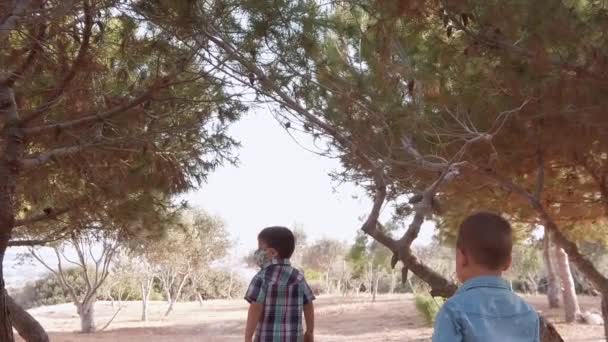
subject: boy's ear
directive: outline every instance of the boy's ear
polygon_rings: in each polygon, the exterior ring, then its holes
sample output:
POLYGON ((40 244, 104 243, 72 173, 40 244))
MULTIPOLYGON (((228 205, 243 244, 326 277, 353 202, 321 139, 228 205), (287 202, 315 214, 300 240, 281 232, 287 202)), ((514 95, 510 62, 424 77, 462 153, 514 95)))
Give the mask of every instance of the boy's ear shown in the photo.
POLYGON ((457 248, 456 251, 458 260, 459 260, 462 265, 462 266, 466 266, 470 263, 469 262, 467 255, 459 248, 457 248))
POLYGON ((277 250, 273 248, 268 248, 268 252, 269 254, 272 258, 276 258, 279 254, 277 250))
POLYGON ((511 266, 512 262, 512 257, 510 254, 507 261, 506 259, 505 265, 503 267, 503 271, 507 271, 511 266))

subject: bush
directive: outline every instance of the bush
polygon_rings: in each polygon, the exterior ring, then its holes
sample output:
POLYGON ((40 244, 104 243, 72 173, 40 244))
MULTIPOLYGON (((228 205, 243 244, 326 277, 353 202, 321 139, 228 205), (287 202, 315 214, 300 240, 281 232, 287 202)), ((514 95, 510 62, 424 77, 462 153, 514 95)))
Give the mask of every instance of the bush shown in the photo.
POLYGON ((428 325, 433 325, 436 316, 440 309, 440 308, 443 303, 443 299, 437 299, 429 295, 415 295, 415 302, 416 308, 423 317, 428 325))
MULTIPOLYGON (((204 276, 195 284, 190 279, 184 288, 182 298, 187 301, 194 301, 198 300, 198 293, 205 299, 214 299, 227 298, 230 285, 230 271, 226 269, 210 269, 204 271, 204 276)), ((242 296, 246 289, 245 281, 236 272, 232 274, 232 286, 230 296, 238 298, 242 296)))
MULTIPOLYGON (((44 278, 28 283, 22 288, 16 291, 12 294, 16 303, 26 309, 39 306, 60 304, 64 303, 73 302, 68 292, 62 287, 57 277, 52 274, 48 274, 44 278)), ((85 282, 81 275, 80 270, 73 268, 65 270, 65 279, 73 286, 79 296, 85 287, 85 282)))

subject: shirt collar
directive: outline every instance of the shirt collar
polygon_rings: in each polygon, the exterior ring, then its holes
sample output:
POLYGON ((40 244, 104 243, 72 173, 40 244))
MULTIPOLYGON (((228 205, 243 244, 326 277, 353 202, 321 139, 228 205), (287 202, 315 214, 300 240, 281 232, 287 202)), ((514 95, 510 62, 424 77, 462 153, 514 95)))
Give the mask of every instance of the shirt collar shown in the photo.
POLYGON ((457 292, 464 292, 474 288, 484 287, 505 289, 512 290, 510 283, 506 280, 501 277, 495 276, 481 276, 470 279, 463 284, 457 292))
POLYGON ((290 265, 290 261, 289 259, 279 258, 273 258, 269 261, 268 261, 262 265, 262 269, 263 269, 269 266, 276 265, 290 265))

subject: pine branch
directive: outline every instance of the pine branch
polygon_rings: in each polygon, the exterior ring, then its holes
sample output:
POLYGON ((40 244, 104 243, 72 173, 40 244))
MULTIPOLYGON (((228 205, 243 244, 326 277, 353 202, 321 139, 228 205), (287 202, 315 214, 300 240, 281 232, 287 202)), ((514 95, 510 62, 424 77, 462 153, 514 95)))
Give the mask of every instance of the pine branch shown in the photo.
POLYGON ((45 209, 43 213, 33 216, 20 220, 15 220, 13 227, 23 226, 43 221, 48 220, 56 219, 57 217, 62 215, 74 209, 73 205, 72 207, 65 207, 57 209, 49 208, 45 209))
POLYGON ((124 104, 100 113, 89 113, 80 118, 65 122, 22 129, 24 134, 29 137, 53 131, 70 129, 95 122, 101 122, 114 116, 120 114, 136 107, 151 99, 154 92, 164 87, 171 85, 169 82, 169 76, 161 79, 142 94, 129 102, 124 104))
POLYGON ((84 63, 86 55, 89 49, 93 23, 93 12, 94 10, 90 5, 88 0, 83 0, 84 14, 84 28, 82 40, 78 53, 71 67, 65 76, 49 97, 46 102, 35 109, 22 119, 22 124, 26 124, 42 115, 50 108, 57 103, 71 82, 75 77, 78 71, 84 63))
POLYGON ((23 158, 19 160, 19 164, 22 169, 30 169, 41 166, 45 164, 50 160, 54 158, 67 156, 76 154, 88 148, 98 146, 101 144, 84 144, 82 145, 78 145, 66 147, 58 148, 38 155, 34 157, 29 157, 23 158))

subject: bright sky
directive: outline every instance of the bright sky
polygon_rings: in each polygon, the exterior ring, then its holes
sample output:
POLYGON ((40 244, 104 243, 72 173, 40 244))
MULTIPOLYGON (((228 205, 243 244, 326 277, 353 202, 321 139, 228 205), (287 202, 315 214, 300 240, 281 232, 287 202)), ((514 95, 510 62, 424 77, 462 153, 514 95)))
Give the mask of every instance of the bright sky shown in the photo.
MULTIPOLYGON (((191 205, 201 207, 223 218, 231 235, 239 241, 235 253, 242 255, 255 248, 257 243, 256 236, 260 229, 270 225, 281 225, 293 227, 294 223, 301 224, 311 240, 326 237, 351 242, 360 226, 362 217, 366 216, 371 208, 371 199, 361 190, 350 184, 337 185, 327 174, 333 170, 340 170, 339 160, 322 157, 299 147, 267 110, 259 109, 250 114, 234 125, 231 131, 232 136, 243 144, 239 152, 240 163, 238 167, 225 167, 218 170, 209 177, 208 183, 199 190, 185 196, 191 205)), ((422 230, 419 243, 429 242, 432 234, 432 227, 425 225, 422 230)), ((312 137, 304 137, 298 141, 304 146, 312 147, 312 137)), ((390 209, 386 207, 381 218, 386 219, 390 218, 390 209)))

